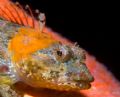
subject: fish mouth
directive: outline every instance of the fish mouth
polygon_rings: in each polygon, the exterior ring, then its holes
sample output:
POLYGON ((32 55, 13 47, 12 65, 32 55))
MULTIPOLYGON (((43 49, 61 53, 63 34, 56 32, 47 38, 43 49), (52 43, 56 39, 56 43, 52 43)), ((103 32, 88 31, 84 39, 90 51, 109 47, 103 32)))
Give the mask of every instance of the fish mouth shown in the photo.
POLYGON ((90 88, 91 88, 91 83, 86 81, 81 81, 77 82, 72 82, 58 83, 57 86, 60 91, 62 87, 62 90, 69 91, 73 91, 86 90, 90 88))
POLYGON ((89 89, 91 87, 91 83, 94 81, 94 77, 92 76, 90 76, 89 79, 85 80, 75 80, 76 87, 79 87, 81 89, 89 89))
POLYGON ((94 78, 92 76, 91 79, 87 80, 89 79, 85 80, 72 80, 68 79, 70 80, 67 79, 66 81, 62 82, 58 82, 58 85, 65 87, 67 87, 71 90, 74 91, 79 90, 83 90, 91 88, 91 82, 95 81, 94 80, 94 78))
POLYGON ((94 81, 94 77, 92 76, 87 77, 89 78, 84 79, 80 79, 78 80, 74 79, 70 82, 72 83, 73 82, 75 87, 82 90, 83 89, 89 89, 91 87, 91 83, 94 81))
POLYGON ((89 89, 91 87, 91 83, 87 81, 78 81, 80 82, 75 82, 77 88, 78 87, 80 89, 89 89))

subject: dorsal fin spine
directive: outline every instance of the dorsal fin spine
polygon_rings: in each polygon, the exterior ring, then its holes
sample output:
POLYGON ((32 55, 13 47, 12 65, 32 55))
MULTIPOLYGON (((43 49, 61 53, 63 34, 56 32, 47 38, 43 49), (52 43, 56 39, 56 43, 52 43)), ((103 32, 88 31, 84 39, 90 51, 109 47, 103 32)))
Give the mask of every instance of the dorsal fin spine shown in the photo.
POLYGON ((0 7, 0 9, 3 15, 2 15, 3 18, 5 18, 5 19, 7 18, 8 20, 11 21, 11 18, 7 15, 7 13, 0 7), (3 16, 4 15, 4 16, 3 16))
POLYGON ((14 20, 13 20, 16 24, 17 22, 17 21, 12 12, 9 11, 11 11, 6 5, 6 8, 9 12, 10 13, 14 20))
POLYGON ((28 9, 32 18, 32 25, 34 29, 35 26, 34 17, 32 11, 29 6, 30 5, 26 5, 26 9, 28 9))

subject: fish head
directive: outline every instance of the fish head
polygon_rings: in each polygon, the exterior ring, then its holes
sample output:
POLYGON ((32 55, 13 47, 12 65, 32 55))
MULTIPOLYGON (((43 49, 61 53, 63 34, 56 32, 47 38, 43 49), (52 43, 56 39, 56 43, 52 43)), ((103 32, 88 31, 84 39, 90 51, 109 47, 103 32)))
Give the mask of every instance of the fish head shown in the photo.
MULTIPOLYGON (((40 44, 41 41, 37 42, 39 44, 34 45, 34 43, 32 42, 27 42, 27 43, 24 41, 27 46, 27 49, 25 45, 23 48, 19 49, 19 56, 22 58, 20 59, 22 60, 13 62, 16 69, 16 72, 22 80, 22 81, 31 86, 37 88, 45 88, 61 90, 77 90, 86 89, 90 88, 91 84, 91 83, 94 79, 90 72, 89 71, 85 63, 86 56, 85 51, 81 48, 75 45, 70 45, 64 44, 60 42, 54 42, 52 41, 49 46, 42 48, 38 47, 40 48, 35 49, 36 46, 40 44), (21 52, 23 53, 24 50, 27 50, 28 46, 29 46, 30 51, 33 47, 35 50, 29 53, 29 55, 21 57, 22 55, 20 56, 21 52)), ((14 39, 10 42, 10 46, 14 46, 10 48, 14 50, 13 56, 15 56, 15 52, 16 50, 14 45, 17 45, 14 43, 14 39)), ((33 41, 34 39, 34 38, 31 40, 26 38, 26 41, 33 41)), ((46 42, 42 42, 42 45, 46 45, 46 42)), ((22 40, 22 39, 20 41, 24 42, 22 40)), ((20 37, 20 36, 21 35, 17 36, 20 37)), ((28 37, 29 38, 32 36, 28 37)), ((15 41, 16 42, 17 38, 15 41)))

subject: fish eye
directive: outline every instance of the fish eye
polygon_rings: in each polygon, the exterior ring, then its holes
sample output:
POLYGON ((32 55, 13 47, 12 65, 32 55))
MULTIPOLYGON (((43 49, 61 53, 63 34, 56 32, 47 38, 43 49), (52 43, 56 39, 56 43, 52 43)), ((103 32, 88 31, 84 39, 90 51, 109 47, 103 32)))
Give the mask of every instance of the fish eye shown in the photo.
POLYGON ((72 56, 72 52, 67 48, 58 48, 60 49, 55 49, 54 51, 54 55, 57 61, 64 62, 69 60, 72 56))

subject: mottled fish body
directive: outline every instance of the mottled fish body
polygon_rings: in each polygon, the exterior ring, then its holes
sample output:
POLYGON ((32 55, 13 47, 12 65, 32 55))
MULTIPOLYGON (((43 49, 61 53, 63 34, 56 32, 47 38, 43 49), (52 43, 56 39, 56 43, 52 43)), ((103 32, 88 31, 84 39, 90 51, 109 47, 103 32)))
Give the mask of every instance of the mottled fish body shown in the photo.
MULTIPOLYGON (((46 88, 59 90, 64 91, 73 91, 90 88, 90 83, 94 80, 93 77, 86 66, 85 61, 85 52, 83 49, 76 45, 68 45, 56 40, 51 36, 43 32, 44 21, 39 21, 40 23, 40 28, 39 30, 28 26, 18 24, 4 19, 0 19, 0 68, 4 66, 6 66, 9 68, 4 71, 0 73, 1 78, 5 76, 7 76, 7 80, 9 80, 9 84, 13 84, 17 82, 18 81, 22 81, 27 84, 33 87, 38 88, 46 88)), ((4 80, 0 82, 0 84, 7 84, 4 80)), ((41 18, 41 14, 39 18, 40 20, 41 18)))

